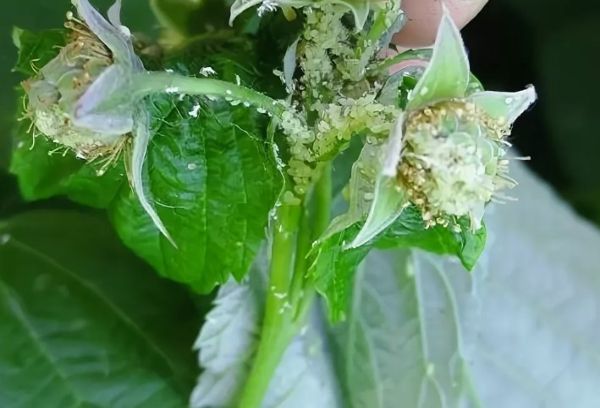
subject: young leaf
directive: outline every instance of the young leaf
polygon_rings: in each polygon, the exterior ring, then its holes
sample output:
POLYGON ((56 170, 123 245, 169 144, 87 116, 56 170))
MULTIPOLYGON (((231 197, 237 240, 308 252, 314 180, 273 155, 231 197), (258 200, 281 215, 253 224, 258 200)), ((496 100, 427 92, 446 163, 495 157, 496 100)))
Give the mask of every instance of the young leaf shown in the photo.
MULTIPOLYGON (((238 394, 246 379, 258 341, 259 317, 262 313, 265 284, 262 278, 265 272, 265 267, 257 262, 250 276, 250 280, 240 284, 230 281, 221 287, 217 296, 214 309, 210 312, 197 340, 195 347, 199 352, 199 361, 204 370, 192 395, 190 405, 194 408, 227 407, 235 407, 238 394)), ((339 400, 337 381, 333 375, 325 349, 326 340, 317 315, 312 314, 306 328, 290 345, 284 355, 272 379, 262 407, 266 408, 285 407, 300 407, 331 408, 342 407, 339 400)))
POLYGON ((59 407, 80 405, 103 407, 146 405, 177 408, 184 405, 193 381, 193 356, 188 348, 199 320, 194 304, 185 292, 173 284, 158 278, 118 244, 115 235, 101 219, 78 212, 58 211, 40 211, 23 214, 0 221, 0 335, 3 340, 0 349, 0 406, 59 407))
POLYGON ((351 291, 357 268, 372 248, 419 248, 432 253, 452 255, 457 257, 467 269, 472 269, 475 265, 485 246, 486 236, 486 231, 485 227, 473 233, 467 228, 463 228, 461 233, 451 231, 444 227, 438 226, 426 229, 419 212, 415 207, 407 207, 396 220, 379 238, 368 244, 355 248, 348 249, 346 244, 354 239, 361 227, 359 223, 327 238, 318 245, 314 253, 314 261, 309 271, 315 282, 317 290, 325 297, 329 308, 330 319, 335 322, 344 319, 351 291))
POLYGON ((233 279, 220 287, 213 309, 208 313, 207 318, 194 345, 194 349, 198 351, 198 362, 203 371, 191 396, 191 406, 197 408, 218 406, 223 407, 234 406, 238 395, 250 370, 249 362, 258 342, 259 329, 258 324, 260 317, 259 313, 262 293, 249 284, 238 284, 233 279))

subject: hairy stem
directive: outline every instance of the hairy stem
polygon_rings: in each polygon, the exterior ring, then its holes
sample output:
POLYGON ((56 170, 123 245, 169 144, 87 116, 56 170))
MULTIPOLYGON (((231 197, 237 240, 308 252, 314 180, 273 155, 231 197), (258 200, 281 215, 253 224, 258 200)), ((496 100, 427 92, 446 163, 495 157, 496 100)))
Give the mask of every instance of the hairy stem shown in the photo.
POLYGON ((313 233, 313 240, 318 239, 325 231, 329 225, 331 215, 332 193, 332 166, 331 162, 327 162, 323 167, 321 176, 315 187, 315 213, 313 233))
POLYGON ((246 408, 256 408, 260 406, 272 378, 284 352, 298 330, 295 326, 292 317, 293 307, 288 299, 288 294, 295 256, 296 238, 300 216, 302 210, 300 206, 293 206, 283 205, 277 208, 274 220, 274 225, 269 283, 259 346, 252 368, 240 398, 239 406, 246 408))
POLYGON ((225 81, 215 79, 190 77, 174 73, 160 72, 144 72, 133 76, 131 84, 131 88, 136 98, 141 98, 148 95, 156 93, 172 93, 224 98, 232 102, 249 104, 274 116, 279 117, 287 110, 285 104, 250 88, 225 81))
POLYGON ((323 175, 316 185, 314 192, 315 208, 313 217, 309 217, 303 206, 295 206, 283 205, 277 208, 274 219, 270 274, 264 318, 262 326, 260 342, 249 376, 240 397, 238 406, 246 408, 256 408, 260 407, 270 382, 285 351, 302 326, 313 301, 315 292, 310 280, 306 275, 307 265, 306 257, 310 249, 310 242, 324 231, 329 224, 331 204, 331 165, 326 165, 323 170, 323 175))

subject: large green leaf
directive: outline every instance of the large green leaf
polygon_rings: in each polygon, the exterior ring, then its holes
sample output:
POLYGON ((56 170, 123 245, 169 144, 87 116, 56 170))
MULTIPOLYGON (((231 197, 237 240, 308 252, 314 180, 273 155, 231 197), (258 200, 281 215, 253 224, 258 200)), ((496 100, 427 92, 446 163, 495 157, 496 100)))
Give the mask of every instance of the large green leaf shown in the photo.
POLYGON ((600 278, 598 274, 600 233, 581 220, 541 183, 521 168, 514 171, 521 184, 515 191, 520 200, 517 204, 496 207, 488 217, 491 243, 472 274, 468 274, 455 262, 421 252, 414 253, 411 263, 398 252, 372 253, 356 278, 347 322, 336 329, 336 353, 340 362, 338 366, 352 407, 415 407, 562 408, 567 407, 594 408, 600 405, 597 386, 600 382, 600 317, 599 313, 600 278))
POLYGON ((84 406, 107 407, 184 407, 195 375, 190 347, 195 329, 200 319, 192 302, 185 291, 170 282, 160 279, 121 246, 107 224, 98 217, 71 211, 39 211, 19 215, 0 222, 0 407, 67 407, 84 406))

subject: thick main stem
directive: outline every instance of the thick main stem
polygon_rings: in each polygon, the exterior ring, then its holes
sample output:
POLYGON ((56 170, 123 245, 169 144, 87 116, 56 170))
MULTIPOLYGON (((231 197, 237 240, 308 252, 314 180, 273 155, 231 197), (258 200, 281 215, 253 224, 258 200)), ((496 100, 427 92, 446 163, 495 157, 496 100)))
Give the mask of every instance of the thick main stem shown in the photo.
POLYGON ((293 306, 288 299, 288 294, 295 257, 296 234, 302 209, 298 206, 284 205, 277 208, 274 219, 270 274, 266 302, 259 347, 250 373, 240 398, 239 407, 254 408, 260 407, 268 386, 285 350, 297 331, 293 319, 293 306))
POLYGON ((274 225, 270 273, 264 317, 259 345, 250 374, 242 392, 238 406, 245 408, 260 408, 270 382, 285 351, 302 326, 314 297, 314 291, 306 274, 306 265, 305 258, 310 248, 309 242, 324 231, 329 222, 331 203, 331 168, 328 164, 324 169, 322 177, 315 187, 315 207, 311 225, 303 206, 295 206, 283 205, 277 208, 274 225))

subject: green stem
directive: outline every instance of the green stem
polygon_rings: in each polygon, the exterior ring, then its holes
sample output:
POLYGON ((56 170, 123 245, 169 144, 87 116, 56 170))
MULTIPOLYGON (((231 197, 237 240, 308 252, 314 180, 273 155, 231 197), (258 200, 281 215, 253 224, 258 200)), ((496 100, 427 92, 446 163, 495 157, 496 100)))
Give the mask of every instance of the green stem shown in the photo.
POLYGON ((280 117, 286 110, 286 105, 282 102, 271 98, 253 89, 225 81, 215 79, 190 77, 174 73, 162 72, 144 72, 136 74, 132 77, 131 88, 136 98, 141 98, 148 95, 156 93, 174 93, 192 95, 203 95, 203 96, 224 98, 232 102, 245 103, 255 106, 258 110, 262 110, 274 116, 280 117))
MULTIPOLYGON (((311 241, 315 241, 321 237, 328 227, 331 219, 332 193, 332 166, 331 162, 327 162, 323 167, 321 176, 315 187, 315 201, 312 237, 311 241)), ((306 276, 306 270, 302 271, 303 282, 302 291, 299 297, 295 320, 302 321, 309 310, 315 296, 315 289, 311 277, 306 276)), ((307 253, 302 256, 306 257, 307 253)))
POLYGON ((326 230, 330 222, 332 198, 332 166, 331 162, 328 162, 323 165, 321 176, 315 187, 315 211, 313 235, 313 240, 318 239, 326 230))
POLYGON ((301 210, 301 206, 290 206, 285 204, 277 208, 275 219, 273 237, 270 276, 259 347, 255 356, 252 368, 240 398, 239 406, 246 408, 258 408, 261 404, 271 379, 279 363, 284 352, 298 330, 292 319, 293 313, 293 307, 288 299, 288 293, 294 262, 294 253, 296 241, 296 236, 301 210))
POLYGON ((277 208, 273 236, 271 265, 264 320, 262 326, 260 342, 249 376, 240 397, 238 406, 245 408, 256 408, 260 407, 270 382, 285 351, 303 324, 315 296, 315 291, 306 275, 307 265, 306 256, 310 249, 310 242, 328 228, 331 205, 331 165, 327 164, 323 169, 323 173, 314 190, 315 209, 313 218, 308 217, 303 206, 283 205, 277 208))
POLYGON ((311 236, 310 219, 308 211, 304 210, 300 222, 300 227, 297 240, 294 270, 292 281, 290 288, 290 300, 292 304, 297 305, 300 297, 303 295, 303 291, 305 280, 305 276, 307 269, 307 259, 306 255, 309 252, 311 243, 311 236))

